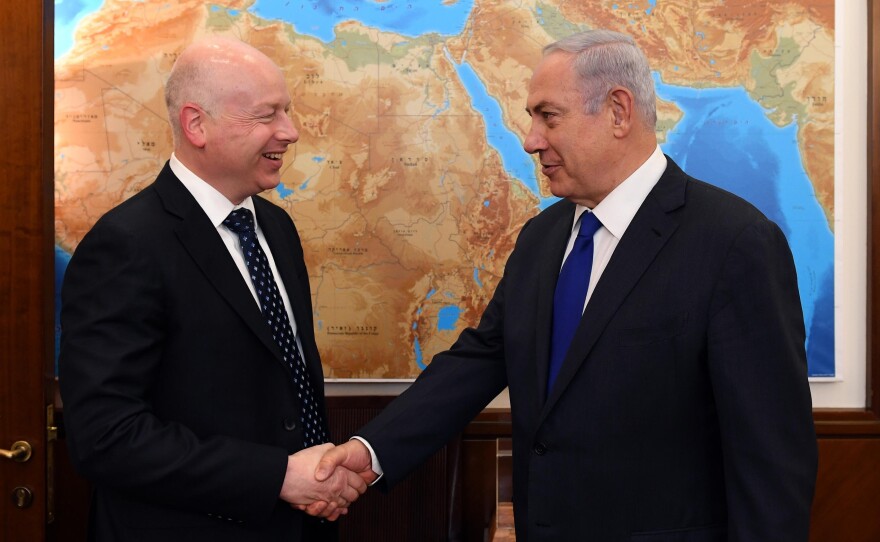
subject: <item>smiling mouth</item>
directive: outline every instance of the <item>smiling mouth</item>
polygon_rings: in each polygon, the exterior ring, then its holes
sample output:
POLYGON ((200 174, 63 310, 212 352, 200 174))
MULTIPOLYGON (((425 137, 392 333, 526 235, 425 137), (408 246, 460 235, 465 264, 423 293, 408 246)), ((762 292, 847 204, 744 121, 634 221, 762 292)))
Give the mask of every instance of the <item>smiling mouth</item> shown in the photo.
POLYGON ((263 153, 262 157, 263 156, 271 160, 281 160, 283 156, 283 153, 263 153))

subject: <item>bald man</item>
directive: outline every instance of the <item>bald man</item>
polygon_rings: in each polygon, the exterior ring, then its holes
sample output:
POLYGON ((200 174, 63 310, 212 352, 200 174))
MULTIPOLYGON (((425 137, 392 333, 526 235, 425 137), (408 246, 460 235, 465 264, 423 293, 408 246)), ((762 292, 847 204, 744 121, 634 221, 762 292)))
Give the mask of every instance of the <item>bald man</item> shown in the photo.
POLYGON ((321 362, 314 338, 309 282, 297 231, 289 215, 256 194, 278 186, 285 150, 299 138, 290 116, 291 100, 281 71, 265 54, 241 42, 213 37, 189 46, 177 60, 166 85, 166 97, 175 150, 153 184, 104 215, 80 243, 67 270, 62 292, 60 382, 68 440, 74 465, 94 486, 90 526, 90 539, 133 541, 323 541, 337 538, 332 523, 366 487, 360 477, 340 468, 325 483, 316 483, 313 473, 320 457, 328 448, 321 362), (323 519, 312 518, 295 509, 318 500, 330 503, 321 507, 323 519))

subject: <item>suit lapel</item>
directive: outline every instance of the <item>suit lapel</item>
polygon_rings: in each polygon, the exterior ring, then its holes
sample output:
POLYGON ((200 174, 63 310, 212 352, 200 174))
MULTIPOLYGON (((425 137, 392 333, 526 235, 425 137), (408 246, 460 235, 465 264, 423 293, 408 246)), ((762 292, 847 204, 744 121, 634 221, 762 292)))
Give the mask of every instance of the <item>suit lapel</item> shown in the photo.
POLYGON ((204 212, 192 196, 174 175, 167 164, 156 180, 155 187, 167 211, 181 219, 175 230, 179 240, 220 296, 225 299, 246 324, 280 361, 281 353, 274 341, 256 302, 216 230, 204 212))
POLYGON ((670 212, 684 204, 686 176, 668 157, 667 169, 638 211, 617 246, 590 299, 555 383, 542 410, 539 423, 543 420, 565 391, 580 367, 587 359, 588 355, 609 322, 678 226, 678 221, 670 212))
POLYGON ((546 399, 546 391, 549 366, 550 341, 552 326, 554 293, 562 261, 568 241, 571 235, 571 229, 573 224, 575 205, 567 201, 562 204, 560 215, 547 234, 548 241, 545 246, 543 253, 539 257, 539 261, 549 263, 541 267, 537 284, 538 288, 536 318, 537 325, 535 342, 536 376, 538 399, 537 404, 543 405, 546 399))

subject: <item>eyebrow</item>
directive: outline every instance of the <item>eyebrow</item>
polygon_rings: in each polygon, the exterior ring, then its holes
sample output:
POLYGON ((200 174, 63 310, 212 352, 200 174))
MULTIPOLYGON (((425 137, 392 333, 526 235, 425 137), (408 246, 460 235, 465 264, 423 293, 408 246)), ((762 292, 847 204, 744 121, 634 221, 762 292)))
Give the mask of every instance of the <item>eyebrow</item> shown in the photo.
POLYGON ((293 104, 291 102, 286 108, 283 104, 277 103, 262 102, 254 105, 250 110, 251 113, 257 116, 265 116, 269 114, 273 114, 279 110, 288 110, 293 108, 293 104))
POLYGON ((559 107, 546 100, 541 100, 532 108, 526 106, 525 111, 530 115, 533 113, 538 113, 544 109, 548 108, 548 107, 552 108, 554 107, 558 108, 559 107))
POLYGON ((540 101, 532 108, 526 106, 525 109, 526 112, 531 115, 533 112, 537 112, 541 110, 546 105, 546 101, 540 101))

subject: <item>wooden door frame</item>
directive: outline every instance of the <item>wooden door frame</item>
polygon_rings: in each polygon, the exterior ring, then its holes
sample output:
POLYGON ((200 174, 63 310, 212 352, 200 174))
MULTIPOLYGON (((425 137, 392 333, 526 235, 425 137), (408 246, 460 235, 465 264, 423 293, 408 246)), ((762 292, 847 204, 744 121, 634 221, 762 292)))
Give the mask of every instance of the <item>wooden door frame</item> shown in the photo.
POLYGON ((865 433, 880 436, 880 0, 870 0, 868 8, 868 110, 867 119, 868 125, 867 136, 868 210, 867 251, 867 327, 866 408, 861 412, 856 412, 851 418, 858 421, 854 425, 860 426, 865 433))
POLYGON ((48 0, 7 5, 0 22, 0 67, 0 145, 3 155, 0 165, 0 338, 0 379, 5 393, 0 393, 0 448, 8 449, 14 441, 23 440, 33 445, 33 457, 24 464, 3 460, 0 493, 0 540, 39 540, 45 536, 48 510, 46 459, 52 444, 47 442, 46 405, 53 403, 54 391, 53 331, 54 325, 53 128, 53 82, 54 4, 48 0), (19 485, 34 490, 33 504, 24 510, 12 506, 10 492, 19 485))

